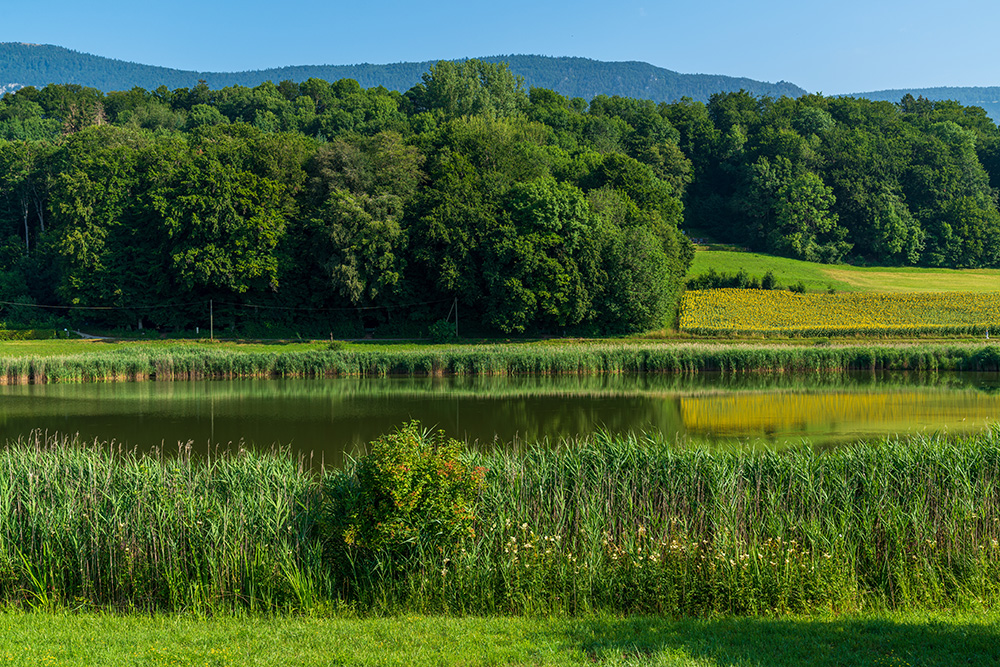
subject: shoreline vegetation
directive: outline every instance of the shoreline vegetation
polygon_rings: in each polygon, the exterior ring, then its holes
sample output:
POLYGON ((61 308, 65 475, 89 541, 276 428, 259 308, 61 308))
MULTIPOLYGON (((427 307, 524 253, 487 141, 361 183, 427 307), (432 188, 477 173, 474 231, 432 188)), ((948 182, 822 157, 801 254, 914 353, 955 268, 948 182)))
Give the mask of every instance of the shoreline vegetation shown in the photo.
POLYGON ((891 371, 1000 371, 1000 348, 991 342, 974 341, 884 343, 880 342, 836 343, 822 339, 795 343, 772 342, 552 341, 536 343, 500 343, 457 345, 387 345, 347 344, 229 345, 201 343, 114 343, 74 341, 47 341, 0 344, 0 384, 71 382, 305 377, 571 374, 741 372, 830 372, 854 370, 891 371))
POLYGON ((664 614, 671 616, 773 616, 927 610, 989 611, 1000 598, 1000 428, 960 437, 918 435, 859 443, 821 452, 806 447, 780 452, 749 448, 720 452, 695 446, 675 447, 652 436, 597 435, 558 447, 529 446, 516 451, 475 452, 413 423, 375 440, 366 455, 342 468, 313 470, 287 452, 245 452, 198 459, 182 448, 176 455, 147 455, 51 437, 12 443, 0 452, 0 605, 12 609, 212 614, 259 613, 380 616, 406 614, 567 616, 664 614))

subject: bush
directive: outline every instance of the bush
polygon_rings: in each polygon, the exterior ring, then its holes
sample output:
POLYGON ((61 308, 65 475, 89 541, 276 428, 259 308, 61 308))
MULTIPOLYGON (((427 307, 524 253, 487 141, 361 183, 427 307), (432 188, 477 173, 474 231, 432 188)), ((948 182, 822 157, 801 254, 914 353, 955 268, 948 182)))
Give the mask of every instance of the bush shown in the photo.
POLYGON ((398 563, 429 547, 447 549, 474 535, 474 507, 483 479, 483 469, 470 467, 461 460, 461 443, 445 436, 442 432, 428 433, 415 421, 407 424, 394 433, 382 436, 371 444, 370 451, 337 483, 327 490, 327 536, 335 550, 346 550, 355 564, 374 554, 388 555, 398 563))
POLYGON ((457 336, 455 332, 455 324, 443 319, 435 322, 429 327, 429 334, 432 341, 436 343, 447 343, 457 341, 457 336))
POLYGON ((53 329, 0 329, 0 341, 45 340, 70 337, 67 333, 53 329))
POLYGON ((765 290, 780 289, 772 271, 768 270, 762 278, 751 276, 744 268, 740 268, 736 273, 717 272, 710 267, 706 273, 687 279, 686 289, 691 290, 726 289, 761 289, 765 290))

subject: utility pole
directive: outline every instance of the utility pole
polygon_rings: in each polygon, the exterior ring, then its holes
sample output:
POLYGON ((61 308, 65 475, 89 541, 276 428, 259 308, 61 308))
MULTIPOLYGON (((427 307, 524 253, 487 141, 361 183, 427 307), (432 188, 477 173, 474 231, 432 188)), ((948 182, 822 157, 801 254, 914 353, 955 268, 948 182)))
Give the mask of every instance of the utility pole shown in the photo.
POLYGON ((210 300, 210 342, 214 342, 214 300, 210 300))
POLYGON ((456 296, 455 298, 454 305, 456 322, 455 320, 455 335, 457 340, 459 335, 458 312, 458 301, 456 296))

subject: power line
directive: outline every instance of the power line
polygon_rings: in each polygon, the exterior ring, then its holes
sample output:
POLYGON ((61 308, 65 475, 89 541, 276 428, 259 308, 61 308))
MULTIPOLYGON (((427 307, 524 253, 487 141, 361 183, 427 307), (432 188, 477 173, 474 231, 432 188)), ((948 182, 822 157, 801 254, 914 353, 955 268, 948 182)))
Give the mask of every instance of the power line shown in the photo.
POLYGON ((452 298, 418 302, 414 302, 406 304, 397 304, 377 306, 330 307, 308 307, 286 306, 262 305, 252 304, 246 303, 242 304, 229 302, 215 302, 224 305, 242 308, 256 308, 270 310, 303 311, 308 311, 312 312, 374 310, 384 310, 388 309, 413 307, 423 305, 430 305, 439 303, 452 302, 452 298))
POLYGON ((127 307, 121 306, 117 307, 113 306, 86 306, 64 305, 50 305, 16 302, 0 301, 0 305, 47 309, 78 310, 110 311, 133 310, 148 310, 202 305, 208 302, 193 302, 177 304, 166 304, 151 306, 135 306, 127 307))
MULTIPOLYGON (((305 312, 331 312, 381 310, 400 308, 408 308, 417 306, 451 302, 452 298, 379 306, 324 307, 281 306, 217 301, 213 303, 232 307, 305 312)), ((196 302, 176 303, 147 306, 89 306, 67 305, 50 305, 18 302, 0 301, 0 305, 45 309, 104 311, 126 311, 149 310, 201 306, 209 308, 210 300, 196 302)))

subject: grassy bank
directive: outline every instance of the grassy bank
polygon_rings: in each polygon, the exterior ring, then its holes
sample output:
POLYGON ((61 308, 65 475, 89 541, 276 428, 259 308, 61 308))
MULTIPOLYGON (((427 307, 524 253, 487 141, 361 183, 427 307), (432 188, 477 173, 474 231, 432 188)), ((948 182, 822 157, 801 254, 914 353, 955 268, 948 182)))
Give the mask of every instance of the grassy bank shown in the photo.
MULTIPOLYGON (((388 468, 394 486, 380 496, 365 495, 355 467, 313 474, 286 455, 241 454, 209 460, 144 456, 56 443, 13 444, 0 453, 0 602, 38 609, 110 609, 209 613, 288 611, 319 613, 446 613, 462 615, 714 614, 765 615, 891 609, 994 609, 1000 597, 1000 432, 953 440, 919 437, 851 446, 827 452, 681 449, 634 438, 597 437, 560 448, 528 447, 520 451, 465 454, 467 464, 485 471, 471 510, 471 532, 446 532, 444 519, 431 515, 417 525, 372 519, 373 529, 407 539, 377 543, 356 538, 375 505, 414 508, 433 491, 428 472, 401 461, 388 468)), ((440 508, 460 503, 433 495, 440 508)), ((446 478, 452 463, 432 466, 446 478)))
POLYGON ((970 370, 993 371, 1000 369, 1000 347, 981 342, 819 345, 756 344, 752 343, 576 342, 553 342, 544 343, 435 346, 350 346, 343 349, 324 349, 317 345, 286 348, 279 346, 225 346, 186 344, 165 345, 80 343, 76 353, 50 354, 12 353, 0 347, 0 383, 157 380, 251 377, 313 377, 334 376, 574 374, 640 372, 894 370, 970 370))
POLYGON ((0 612, 0 663, 8 665, 105 665, 109 666, 194 665, 230 666, 292 664, 304 667, 336 665, 653 665, 679 667, 820 666, 855 667, 920 665, 926 667, 994 663, 1000 630, 998 614, 877 614, 830 617, 671 619, 660 617, 594 617, 578 619, 468 618, 412 616, 364 619, 348 619, 162 616, 26 613, 0 612))

